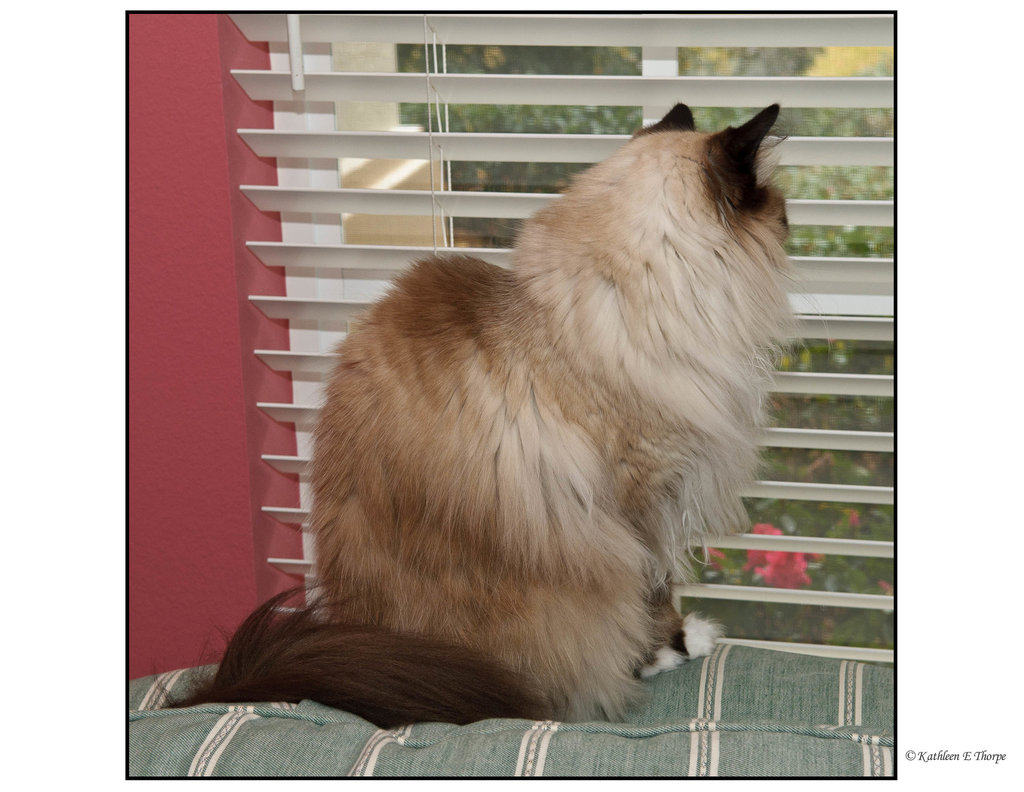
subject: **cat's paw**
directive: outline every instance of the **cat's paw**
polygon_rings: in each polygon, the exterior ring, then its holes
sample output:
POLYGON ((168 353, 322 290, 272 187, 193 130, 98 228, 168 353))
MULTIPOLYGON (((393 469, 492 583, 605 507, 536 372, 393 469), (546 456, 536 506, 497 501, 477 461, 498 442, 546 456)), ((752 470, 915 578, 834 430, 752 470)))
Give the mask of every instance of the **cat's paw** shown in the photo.
POLYGON ((721 625, 691 613, 684 617, 682 630, 674 636, 671 644, 658 649, 649 663, 640 668, 639 673, 640 677, 645 679, 665 671, 671 670, 694 658, 706 656, 712 653, 717 642, 725 633, 721 625))
POLYGON ((691 658, 705 656, 712 653, 718 640, 724 636, 724 628, 718 623, 689 612, 685 617, 683 623, 683 642, 687 655, 691 658))
POLYGON ((646 679, 665 671, 671 670, 686 662, 687 656, 668 646, 663 646, 656 651, 650 663, 641 667, 639 673, 641 678, 646 679))

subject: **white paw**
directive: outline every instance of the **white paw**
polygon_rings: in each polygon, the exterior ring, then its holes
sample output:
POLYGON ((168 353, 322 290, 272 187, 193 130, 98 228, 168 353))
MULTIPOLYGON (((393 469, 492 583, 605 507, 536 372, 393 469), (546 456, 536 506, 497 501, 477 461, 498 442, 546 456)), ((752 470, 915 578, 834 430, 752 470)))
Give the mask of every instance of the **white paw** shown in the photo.
POLYGON ((651 663, 640 668, 640 676, 645 679, 653 676, 659 673, 673 669, 684 663, 687 659, 686 656, 676 651, 668 646, 663 646, 657 650, 651 663))
POLYGON ((689 613, 685 616, 683 624, 684 634, 684 643, 688 654, 690 658, 705 656, 712 653, 717 642, 724 634, 724 628, 716 622, 707 620, 693 613, 689 613))
POLYGON ((671 670, 694 658, 710 655, 714 650, 716 643, 724 634, 724 629, 719 623, 705 619, 697 615, 690 613, 685 616, 683 622, 684 637, 683 641, 687 655, 668 646, 663 646, 657 650, 650 664, 643 666, 639 671, 641 678, 646 679, 662 672, 671 670))

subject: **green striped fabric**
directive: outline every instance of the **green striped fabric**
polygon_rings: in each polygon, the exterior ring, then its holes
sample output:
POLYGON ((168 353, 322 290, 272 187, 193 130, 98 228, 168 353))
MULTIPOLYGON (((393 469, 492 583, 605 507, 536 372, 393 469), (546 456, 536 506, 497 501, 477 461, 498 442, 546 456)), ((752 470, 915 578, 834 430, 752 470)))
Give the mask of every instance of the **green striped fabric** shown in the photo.
POLYGON ((400 777, 641 776, 893 776, 893 674, 890 667, 723 644, 710 656, 647 680, 648 700, 623 723, 592 722, 580 723, 495 719, 464 726, 423 722, 399 729, 382 730, 356 716, 309 701, 298 703, 211 704, 180 710, 160 709, 169 692, 183 689, 195 674, 208 673, 209 668, 182 670, 129 682, 129 775, 136 776, 395 776, 400 777))

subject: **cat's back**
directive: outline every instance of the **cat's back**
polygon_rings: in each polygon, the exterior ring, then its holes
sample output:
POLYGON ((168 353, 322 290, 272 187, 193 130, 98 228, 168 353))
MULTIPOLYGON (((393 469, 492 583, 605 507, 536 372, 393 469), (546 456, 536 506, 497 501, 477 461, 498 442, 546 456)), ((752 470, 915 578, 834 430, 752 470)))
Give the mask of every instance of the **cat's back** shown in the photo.
POLYGON ((430 337, 436 342, 445 336, 485 338, 488 330, 503 319, 512 304, 516 284, 511 273, 497 266, 467 255, 446 255, 419 260, 396 279, 390 291, 368 314, 364 327, 378 332, 385 331, 415 338, 430 337))
POLYGON ((400 400, 404 403, 449 400, 453 392, 465 388, 468 380, 490 379, 506 367, 516 346, 515 337, 522 308, 515 277, 507 270, 470 256, 450 255, 421 259, 394 280, 389 292, 356 321, 348 337, 339 348, 340 362, 328 386, 328 404, 349 401, 358 395, 400 400))

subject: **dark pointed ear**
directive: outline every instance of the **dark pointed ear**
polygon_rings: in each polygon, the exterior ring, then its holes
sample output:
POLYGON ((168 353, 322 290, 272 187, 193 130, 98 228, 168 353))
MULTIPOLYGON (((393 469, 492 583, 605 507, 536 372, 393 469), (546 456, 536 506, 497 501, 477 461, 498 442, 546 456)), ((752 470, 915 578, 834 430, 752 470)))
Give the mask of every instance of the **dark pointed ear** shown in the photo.
POLYGON ((738 211, 742 214, 753 212, 771 200, 773 193, 768 184, 768 178, 776 160, 769 151, 761 152, 766 136, 778 117, 780 107, 776 103, 764 109, 739 128, 730 127, 709 137, 707 142, 705 176, 711 197, 723 212, 730 215, 738 211))
POLYGON ((778 104, 773 104, 763 110, 739 128, 730 127, 714 136, 723 151, 741 171, 752 171, 759 147, 778 116, 780 108, 778 104))
POLYGON ((685 104, 677 103, 661 120, 637 132, 634 137, 646 134, 667 131, 695 131, 694 119, 691 111, 685 104))

